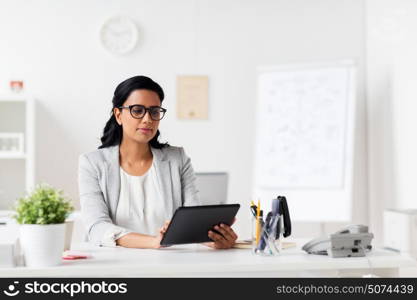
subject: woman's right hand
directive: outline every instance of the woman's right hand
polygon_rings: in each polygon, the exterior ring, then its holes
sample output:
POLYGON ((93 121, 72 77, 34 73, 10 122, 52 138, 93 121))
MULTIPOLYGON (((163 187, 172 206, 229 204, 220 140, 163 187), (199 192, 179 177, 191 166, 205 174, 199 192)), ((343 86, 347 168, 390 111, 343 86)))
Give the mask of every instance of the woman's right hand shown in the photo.
POLYGON ((160 228, 159 232, 156 237, 155 235, 154 242, 154 246, 153 248, 157 249, 166 247, 167 246, 162 246, 160 243, 165 234, 169 224, 170 224, 170 221, 166 221, 162 227, 160 228))

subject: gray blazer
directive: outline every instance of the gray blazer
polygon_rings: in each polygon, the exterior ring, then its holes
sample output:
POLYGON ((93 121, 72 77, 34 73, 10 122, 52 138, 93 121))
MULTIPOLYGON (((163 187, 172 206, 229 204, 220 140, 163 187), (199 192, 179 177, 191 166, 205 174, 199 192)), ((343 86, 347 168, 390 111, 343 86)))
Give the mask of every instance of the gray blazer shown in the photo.
MULTIPOLYGON (((115 222, 116 211, 119 199, 120 189, 120 177, 119 146, 112 146, 80 155, 79 160, 79 168, 78 177, 82 219, 87 231, 87 240, 100 245, 103 238, 106 232, 116 226, 115 222)), ((195 184, 195 175, 189 157, 187 157, 182 147, 177 147, 170 146, 160 149, 151 148, 153 156, 153 160, 162 196, 166 198, 172 199, 172 215, 179 206, 187 206, 200 205, 200 202, 195 184)))

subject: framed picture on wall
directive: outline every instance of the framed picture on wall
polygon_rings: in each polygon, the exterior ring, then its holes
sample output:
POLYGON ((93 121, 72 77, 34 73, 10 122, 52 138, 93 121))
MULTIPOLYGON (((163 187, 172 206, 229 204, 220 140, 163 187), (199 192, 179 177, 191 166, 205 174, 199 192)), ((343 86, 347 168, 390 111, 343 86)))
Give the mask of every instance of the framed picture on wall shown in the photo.
POLYGON ((208 120, 208 76, 198 75, 182 75, 177 77, 177 115, 178 119, 189 120, 208 120))
POLYGON ((23 155, 24 153, 24 134, 22 133, 0 133, 0 155, 23 155))

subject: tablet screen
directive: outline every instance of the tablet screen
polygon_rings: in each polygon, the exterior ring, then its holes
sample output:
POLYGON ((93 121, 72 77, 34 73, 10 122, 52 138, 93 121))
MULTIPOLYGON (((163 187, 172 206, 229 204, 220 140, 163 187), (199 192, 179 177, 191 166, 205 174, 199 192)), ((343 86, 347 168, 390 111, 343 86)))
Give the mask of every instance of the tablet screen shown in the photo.
POLYGON ((213 241, 208 236, 208 231, 213 229, 214 226, 222 223, 228 225, 232 224, 233 220, 237 213, 240 207, 240 204, 227 204, 223 205, 191 206, 181 207, 176 210, 173 217, 161 242, 161 246, 167 246, 177 244, 200 243, 213 241))

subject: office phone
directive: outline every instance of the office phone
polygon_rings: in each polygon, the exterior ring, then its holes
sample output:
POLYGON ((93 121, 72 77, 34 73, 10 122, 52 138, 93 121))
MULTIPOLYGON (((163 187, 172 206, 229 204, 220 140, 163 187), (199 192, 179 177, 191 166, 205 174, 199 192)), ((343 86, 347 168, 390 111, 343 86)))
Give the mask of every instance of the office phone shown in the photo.
POLYGON ((368 226, 362 225, 350 225, 328 236, 314 239, 307 243, 301 248, 309 254, 328 255, 334 257, 360 257, 365 256, 366 252, 372 250, 371 242, 373 238, 373 234, 368 232, 368 226))

